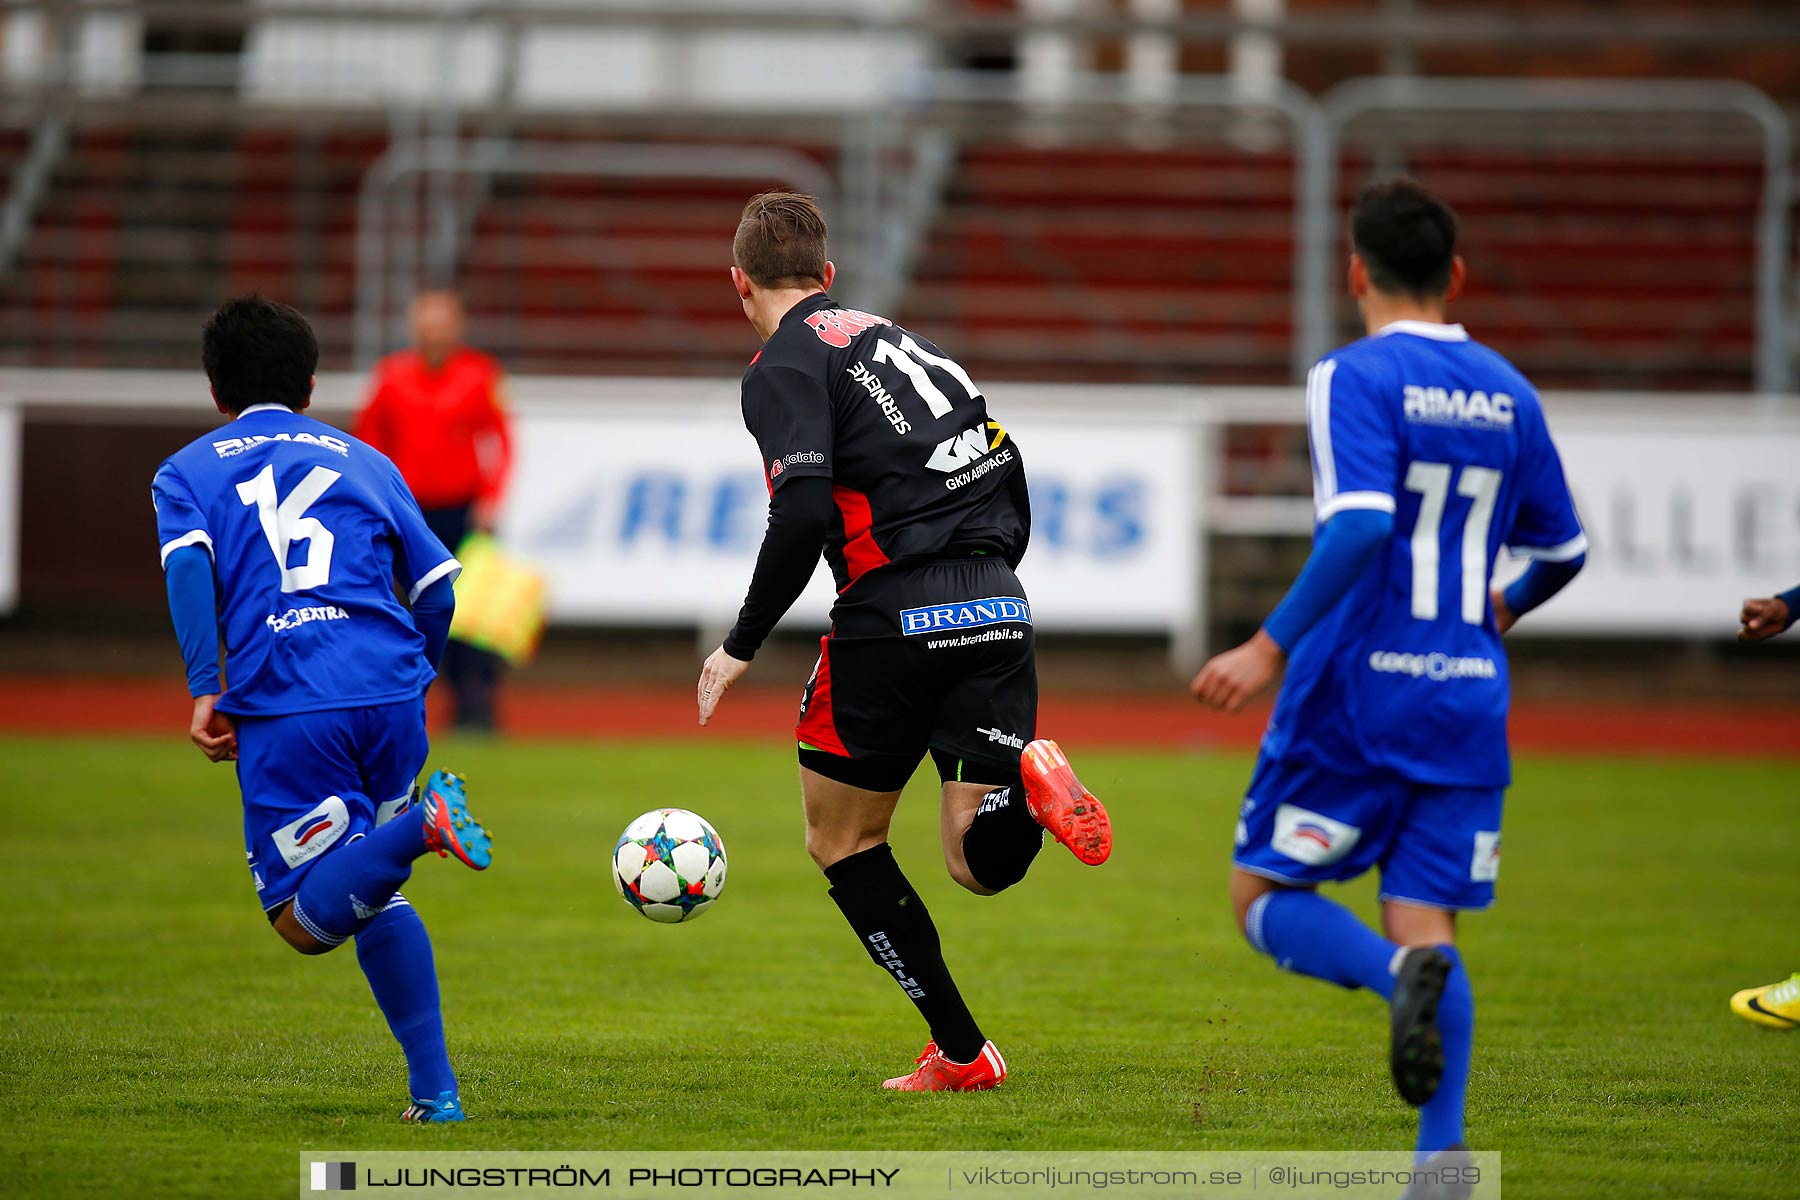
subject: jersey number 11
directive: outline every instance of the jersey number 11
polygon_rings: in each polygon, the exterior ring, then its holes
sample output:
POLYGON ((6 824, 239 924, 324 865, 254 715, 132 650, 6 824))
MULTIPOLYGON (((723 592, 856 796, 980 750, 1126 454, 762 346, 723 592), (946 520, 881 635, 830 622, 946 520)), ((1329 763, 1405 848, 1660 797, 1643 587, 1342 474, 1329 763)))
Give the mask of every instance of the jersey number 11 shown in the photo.
MULTIPOLYGON (((1412 617, 1424 620, 1436 620, 1439 614, 1440 532, 1453 468, 1447 464, 1416 461, 1410 464, 1405 479, 1405 489, 1420 495, 1420 508, 1411 537, 1412 579, 1412 617)), ((1457 478, 1456 493, 1473 501, 1463 523, 1461 554, 1461 617, 1467 624, 1480 625, 1485 619, 1489 573, 1487 543, 1502 478, 1499 470, 1472 465, 1464 467, 1457 478)))

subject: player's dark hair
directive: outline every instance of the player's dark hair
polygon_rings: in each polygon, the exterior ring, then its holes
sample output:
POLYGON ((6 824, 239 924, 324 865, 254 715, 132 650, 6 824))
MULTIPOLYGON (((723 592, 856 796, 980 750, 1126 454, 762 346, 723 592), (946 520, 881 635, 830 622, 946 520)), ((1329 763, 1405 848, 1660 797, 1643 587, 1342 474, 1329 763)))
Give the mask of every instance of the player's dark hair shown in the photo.
POLYGON ((1372 283, 1380 291, 1423 299, 1440 296, 1448 290, 1456 248, 1457 219, 1452 209, 1424 186, 1406 177, 1367 186, 1358 196, 1352 210, 1351 228, 1353 247, 1366 266, 1372 283))
POLYGON ((279 403, 297 411, 306 406, 319 357, 318 341, 309 323, 296 309, 254 293, 224 301, 203 327, 201 359, 217 401, 234 414, 260 403, 279 403))
POLYGON ((823 285, 827 252, 827 226, 822 212, 813 197, 794 192, 768 192, 752 197, 745 206, 733 242, 733 263, 761 287, 769 288, 823 285))

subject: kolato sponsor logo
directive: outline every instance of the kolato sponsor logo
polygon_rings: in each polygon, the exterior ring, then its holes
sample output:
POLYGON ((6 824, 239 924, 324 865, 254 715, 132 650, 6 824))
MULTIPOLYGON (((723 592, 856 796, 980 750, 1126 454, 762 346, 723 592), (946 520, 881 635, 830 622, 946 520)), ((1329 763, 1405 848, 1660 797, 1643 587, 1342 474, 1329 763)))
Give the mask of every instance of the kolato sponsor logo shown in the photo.
POLYGON ((787 469, 802 465, 824 465, 826 461, 824 453, 816 451, 799 451, 771 460, 769 475, 771 480, 779 476, 787 469))

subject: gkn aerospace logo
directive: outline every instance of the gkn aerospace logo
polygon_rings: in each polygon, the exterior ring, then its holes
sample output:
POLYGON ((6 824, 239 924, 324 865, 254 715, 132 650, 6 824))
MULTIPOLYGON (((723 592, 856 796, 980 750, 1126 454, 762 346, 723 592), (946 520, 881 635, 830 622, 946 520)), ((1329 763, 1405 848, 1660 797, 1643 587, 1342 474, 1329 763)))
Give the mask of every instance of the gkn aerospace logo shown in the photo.
POLYGON ((1010 449, 1002 451, 991 458, 985 457, 1000 449, 1008 434, 998 422, 989 421, 964 431, 938 445, 927 463, 929 469, 951 475, 946 482, 947 489, 956 490, 1013 461, 1014 455, 1010 449))

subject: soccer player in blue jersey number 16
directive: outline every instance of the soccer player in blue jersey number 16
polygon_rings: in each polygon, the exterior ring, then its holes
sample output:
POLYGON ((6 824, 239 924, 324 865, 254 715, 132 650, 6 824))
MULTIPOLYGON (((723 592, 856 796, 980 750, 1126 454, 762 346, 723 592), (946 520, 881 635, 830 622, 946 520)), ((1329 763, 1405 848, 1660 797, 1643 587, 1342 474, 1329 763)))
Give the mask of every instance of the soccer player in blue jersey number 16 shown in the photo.
POLYGON ((415 783, 428 755, 423 698, 449 633, 458 563, 432 533, 394 465, 370 447, 306 416, 319 351, 312 329, 296 310, 254 295, 222 304, 204 328, 201 353, 217 409, 233 420, 167 458, 154 476, 153 495, 170 607, 195 703, 189 735, 210 760, 237 762, 249 872, 265 912, 280 936, 302 954, 323 954, 354 937, 359 964, 407 1060, 411 1102, 402 1119, 429 1122, 461 1121, 464 1113, 447 1053, 430 941, 419 918, 399 891, 417 858, 434 851, 481 871, 490 864, 491 838, 467 812, 462 779, 441 771, 432 776, 420 801, 415 783), (229 688, 222 687, 218 651, 222 632, 229 688))
POLYGON ((1465 278, 1452 211, 1418 184, 1404 180, 1369 187, 1354 204, 1349 281, 1369 335, 1324 357, 1308 375, 1307 405, 1315 491, 1315 539, 1310 557, 1288 594, 1250 641, 1211 660, 1192 683, 1197 700, 1234 711, 1267 687, 1286 658, 1286 673, 1238 821, 1231 890, 1236 917, 1252 945, 1289 970, 1380 994, 1390 1002, 1391 1070, 1401 1097, 1420 1108, 1418 1156, 1465 1150, 1463 1120, 1475 1008, 1469 978, 1453 944, 1457 912, 1490 906, 1499 864, 1502 800, 1511 775, 1507 743, 1508 667, 1500 639, 1514 621, 1570 582, 1585 561, 1586 540, 1536 393, 1516 368, 1443 317, 1465 278), (1315 890, 1319 883, 1351 879, 1373 868, 1381 872, 1382 935, 1315 890), (1502 546, 1535 561, 1504 593, 1491 591, 1491 569, 1502 546))

